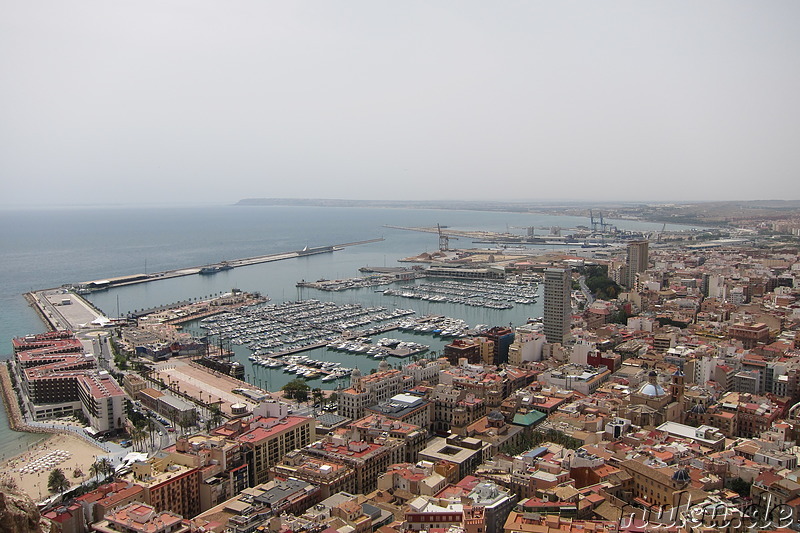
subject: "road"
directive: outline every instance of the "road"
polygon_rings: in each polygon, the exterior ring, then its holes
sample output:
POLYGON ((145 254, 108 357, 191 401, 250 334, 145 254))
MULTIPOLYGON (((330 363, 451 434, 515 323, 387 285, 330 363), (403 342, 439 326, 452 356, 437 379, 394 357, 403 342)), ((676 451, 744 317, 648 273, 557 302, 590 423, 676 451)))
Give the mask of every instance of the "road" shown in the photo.
POLYGON ((587 307, 593 303, 595 299, 585 282, 585 276, 580 276, 578 280, 581 290, 585 297, 587 302, 587 307))

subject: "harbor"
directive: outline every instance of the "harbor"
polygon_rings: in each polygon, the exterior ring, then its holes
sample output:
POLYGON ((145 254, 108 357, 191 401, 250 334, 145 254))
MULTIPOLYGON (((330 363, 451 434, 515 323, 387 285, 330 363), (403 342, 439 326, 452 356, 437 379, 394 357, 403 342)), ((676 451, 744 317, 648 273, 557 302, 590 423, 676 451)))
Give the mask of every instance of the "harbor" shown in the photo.
MULTIPOLYGON (((65 289, 34 291, 29 295, 40 313, 53 321, 53 327, 87 333, 113 324, 122 325, 131 320, 141 321, 157 315, 168 324, 180 324, 181 329, 226 356, 224 360, 238 367, 236 383, 247 384, 264 391, 275 391, 291 379, 301 378, 320 388, 333 388, 348 383, 349 375, 355 367, 367 372, 383 358, 398 362, 415 357, 436 357, 451 339, 479 333, 494 321, 487 319, 470 323, 459 316, 459 311, 474 307, 501 313, 513 307, 526 308, 536 304, 538 284, 534 281, 506 283, 493 281, 472 281, 416 278, 399 281, 398 288, 374 290, 370 287, 350 287, 357 301, 373 300, 367 303, 325 301, 321 296, 339 293, 307 286, 302 290, 320 293, 320 297, 271 303, 268 297, 258 294, 242 296, 241 305, 217 305, 231 300, 232 296, 223 294, 211 300, 183 301, 129 313, 126 321, 109 318, 81 295, 65 289), (397 302, 404 299, 417 308, 397 306, 397 302)), ((192 367, 206 375, 202 381, 196 374, 180 387, 184 391, 206 387, 225 390, 214 383, 230 372, 203 363, 199 358, 192 367)), ((183 381, 175 372, 175 366, 158 364, 159 373, 170 382, 183 381)))

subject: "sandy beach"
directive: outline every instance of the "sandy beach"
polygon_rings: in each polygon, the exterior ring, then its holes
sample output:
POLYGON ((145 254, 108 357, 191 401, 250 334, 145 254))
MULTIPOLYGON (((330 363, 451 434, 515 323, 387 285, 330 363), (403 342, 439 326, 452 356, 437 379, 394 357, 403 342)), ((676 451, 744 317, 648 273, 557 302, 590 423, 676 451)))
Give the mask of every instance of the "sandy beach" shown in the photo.
POLYGON ((0 477, 13 480, 19 488, 23 490, 36 501, 50 496, 47 486, 48 476, 53 469, 60 468, 73 486, 89 479, 91 466, 97 458, 107 456, 107 452, 74 435, 66 434, 53 434, 20 455, 0 463, 0 477), (82 475, 74 478, 74 473, 77 468, 81 471, 82 475))

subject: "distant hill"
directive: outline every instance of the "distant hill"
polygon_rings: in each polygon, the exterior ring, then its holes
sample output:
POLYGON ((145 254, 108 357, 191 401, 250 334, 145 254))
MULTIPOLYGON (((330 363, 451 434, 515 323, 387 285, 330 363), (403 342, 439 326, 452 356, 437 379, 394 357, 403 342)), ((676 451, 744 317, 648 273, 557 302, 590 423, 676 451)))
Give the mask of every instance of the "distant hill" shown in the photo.
POLYGON ((780 220, 800 214, 800 200, 764 200, 708 202, 593 202, 564 200, 556 201, 520 201, 516 202, 439 200, 415 201, 279 198, 250 198, 237 201, 236 206, 290 206, 394 208, 461 210, 530 213, 587 217, 593 212, 595 217, 604 216, 606 220, 619 219, 632 219, 679 224, 710 226, 724 226, 735 225, 740 221, 756 219, 769 220, 780 220))
POLYGON ((526 212, 535 207, 534 203, 528 202, 454 201, 449 200, 411 201, 375 200, 323 199, 269 198, 249 198, 240 200, 234 205, 241 206, 305 206, 328 207, 379 207, 402 208, 433 209, 471 210, 490 211, 503 211, 526 212))

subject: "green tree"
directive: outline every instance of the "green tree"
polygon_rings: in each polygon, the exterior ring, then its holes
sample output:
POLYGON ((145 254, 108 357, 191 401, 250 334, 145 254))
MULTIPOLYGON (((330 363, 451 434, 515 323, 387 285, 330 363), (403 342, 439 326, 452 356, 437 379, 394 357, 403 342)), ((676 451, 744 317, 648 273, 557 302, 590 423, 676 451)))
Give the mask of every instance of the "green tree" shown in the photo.
POLYGON ((223 417, 222 413, 218 404, 210 404, 210 414, 209 418, 207 422, 207 428, 209 431, 214 428, 218 427, 223 421, 223 417))
POLYGON ((629 316, 626 311, 621 307, 619 310, 611 315, 609 320, 611 323, 622 324, 627 324, 627 319, 628 321, 629 316))
POLYGON ((583 445, 581 440, 571 437, 560 431, 553 429, 547 429, 545 430, 536 430, 530 434, 526 435, 519 443, 513 446, 509 445, 505 445, 501 448, 501 452, 510 455, 516 455, 524 452, 548 442, 558 444, 571 449, 577 449, 583 445))
POLYGON ((308 400, 308 393, 310 388, 303 379, 293 379, 282 387, 282 390, 288 399, 294 399, 300 402, 304 402, 308 400))
POLYGON ((607 266, 603 265, 589 265, 584 268, 585 282, 587 287, 598 299, 609 300, 617 298, 621 290, 618 284, 609 278, 607 274, 607 266))
POLYGON ((113 473, 114 469, 112 462, 107 458, 104 457, 97 460, 91 465, 90 470, 90 474, 99 480, 102 476, 104 480, 113 473))
POLYGON ((55 468, 50 472, 47 485, 50 492, 55 494, 64 492, 69 488, 70 484, 61 468, 55 468))
POLYGON ((731 479, 728 483, 730 489, 736 492, 741 496, 746 497, 750 497, 751 486, 752 484, 745 481, 740 477, 731 479))
POLYGON ((312 397, 314 404, 316 404, 321 403, 324 399, 324 394, 320 388, 314 388, 312 391, 312 397))
POLYGON ((155 437, 156 427, 155 422, 150 418, 146 418, 146 429, 150 437, 151 444, 151 448, 155 447, 155 437))
POLYGON ((146 439, 147 433, 143 427, 135 426, 130 430, 130 435, 134 448, 141 450, 142 446, 146 439))

